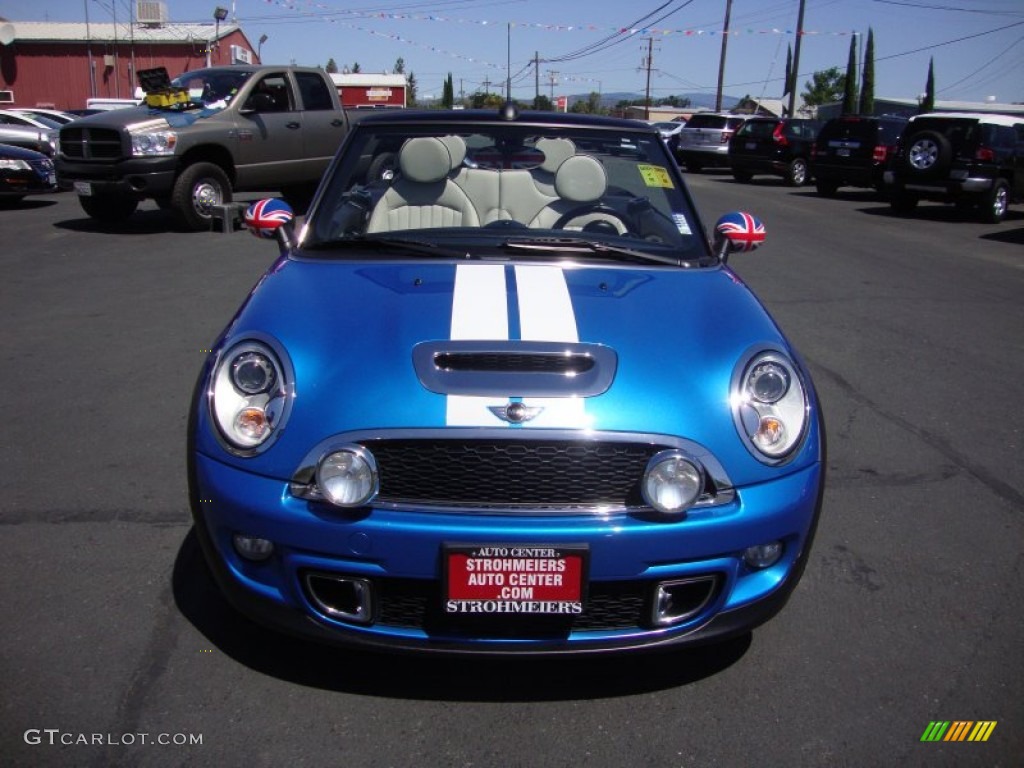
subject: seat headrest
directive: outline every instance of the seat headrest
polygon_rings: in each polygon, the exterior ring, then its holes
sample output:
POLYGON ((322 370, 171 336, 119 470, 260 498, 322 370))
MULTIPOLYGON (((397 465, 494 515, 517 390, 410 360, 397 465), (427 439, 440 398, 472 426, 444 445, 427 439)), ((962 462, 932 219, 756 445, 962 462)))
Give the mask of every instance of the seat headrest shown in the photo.
POLYGON ((607 188, 607 176, 603 165, 594 158, 587 155, 576 155, 567 159, 559 166, 555 176, 555 190, 560 198, 574 202, 586 203, 598 200, 604 195, 607 188))
POLYGON ((399 166, 404 178, 421 183, 432 183, 444 179, 452 169, 452 159, 448 149, 440 139, 433 137, 418 137, 406 141, 401 148, 399 155, 399 166))
POLYGON ((544 153, 545 158, 539 169, 553 174, 564 161, 575 154, 576 149, 575 145, 571 140, 562 138, 541 138, 536 141, 535 147, 544 153))
POLYGON ((440 138, 447 148, 451 158, 451 163, 452 169, 457 169, 462 165, 467 153, 467 147, 464 139, 460 136, 452 134, 440 138))

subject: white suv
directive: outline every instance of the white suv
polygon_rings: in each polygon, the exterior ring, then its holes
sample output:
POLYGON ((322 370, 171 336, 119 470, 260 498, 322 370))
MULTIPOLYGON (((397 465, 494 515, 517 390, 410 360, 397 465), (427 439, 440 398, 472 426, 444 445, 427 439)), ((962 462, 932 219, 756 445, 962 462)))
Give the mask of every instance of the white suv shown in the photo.
POLYGON ((699 172, 704 166, 729 166, 728 156, 729 142, 732 136, 741 125, 752 116, 721 113, 696 113, 686 123, 679 134, 678 160, 691 172, 699 172))

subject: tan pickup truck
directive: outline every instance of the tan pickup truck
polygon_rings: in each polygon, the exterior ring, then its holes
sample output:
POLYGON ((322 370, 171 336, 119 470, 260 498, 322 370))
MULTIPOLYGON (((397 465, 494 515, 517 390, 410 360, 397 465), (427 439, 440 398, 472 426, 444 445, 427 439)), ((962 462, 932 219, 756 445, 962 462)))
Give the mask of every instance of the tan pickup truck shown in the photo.
POLYGON ((327 73, 320 69, 283 66, 220 66, 185 73, 170 81, 176 97, 165 105, 159 98, 135 108, 114 110, 73 121, 61 129, 56 164, 60 187, 75 191, 85 212, 92 218, 112 224, 132 216, 140 201, 151 198, 162 208, 174 210, 186 228, 196 230, 210 229, 222 205, 230 202, 235 191, 276 190, 301 208, 308 200, 349 129, 349 117, 341 107, 336 89, 327 73))

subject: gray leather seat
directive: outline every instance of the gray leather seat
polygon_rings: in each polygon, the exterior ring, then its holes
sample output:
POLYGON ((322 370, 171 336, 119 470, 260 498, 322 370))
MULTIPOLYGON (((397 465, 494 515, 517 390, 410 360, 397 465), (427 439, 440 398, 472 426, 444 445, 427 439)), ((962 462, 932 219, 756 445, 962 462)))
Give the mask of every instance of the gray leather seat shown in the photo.
POLYGON ((473 205, 463 190, 449 178, 453 165, 451 153, 443 141, 433 137, 421 137, 407 140, 400 150, 398 159, 399 175, 375 206, 367 226, 367 233, 386 232, 425 228, 479 226, 479 218, 473 205))
MULTIPOLYGON (((604 166, 596 159, 588 155, 573 155, 560 164, 555 175, 554 190, 558 198, 544 207, 529 223, 530 228, 551 228, 564 216, 574 210, 596 204, 603 198, 608 186, 607 176, 604 166)), ((564 228, 578 230, 593 222, 610 222, 620 235, 627 231, 624 223, 617 217, 593 211, 576 216, 566 223, 564 228)))

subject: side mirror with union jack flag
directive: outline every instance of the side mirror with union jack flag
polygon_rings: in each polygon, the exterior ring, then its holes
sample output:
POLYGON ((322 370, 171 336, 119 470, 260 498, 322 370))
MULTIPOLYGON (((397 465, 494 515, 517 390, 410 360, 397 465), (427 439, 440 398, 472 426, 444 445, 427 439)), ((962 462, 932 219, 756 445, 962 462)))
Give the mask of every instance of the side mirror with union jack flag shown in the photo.
POLYGON ((745 252, 754 250, 764 242, 766 234, 764 224, 756 217, 749 213, 736 211, 728 213, 719 218, 715 226, 715 235, 714 252, 721 262, 726 262, 730 252, 745 252))
POLYGON ((244 215, 244 226, 249 229, 250 233, 259 238, 277 239, 282 251, 290 249, 292 242, 292 235, 291 231, 294 215, 292 208, 282 200, 270 198, 255 201, 249 205, 244 215))

